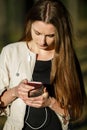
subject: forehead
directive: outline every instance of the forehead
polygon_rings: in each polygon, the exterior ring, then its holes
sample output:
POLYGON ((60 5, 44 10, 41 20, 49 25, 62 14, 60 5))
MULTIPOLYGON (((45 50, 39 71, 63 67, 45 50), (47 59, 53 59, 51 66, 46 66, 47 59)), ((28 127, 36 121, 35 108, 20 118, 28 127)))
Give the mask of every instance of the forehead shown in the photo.
POLYGON ((46 34, 55 33, 56 30, 54 26, 51 24, 40 21, 36 21, 32 23, 32 29, 34 29, 34 30, 39 32, 42 33, 46 34))

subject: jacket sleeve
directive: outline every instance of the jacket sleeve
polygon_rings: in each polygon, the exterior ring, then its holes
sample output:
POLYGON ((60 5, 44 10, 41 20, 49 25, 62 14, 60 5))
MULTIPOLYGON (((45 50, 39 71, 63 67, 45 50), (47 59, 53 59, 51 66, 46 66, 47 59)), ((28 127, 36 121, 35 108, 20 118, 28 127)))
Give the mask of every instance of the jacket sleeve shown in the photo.
MULTIPOLYGON (((7 64, 9 63, 6 53, 6 49, 3 48, 0 55, 0 97, 4 91, 9 88, 9 74, 8 65, 7 64)), ((7 112, 0 107, 0 115, 2 115, 7 112)), ((0 102, 1 104, 1 100, 0 102)), ((6 109, 7 111, 7 108, 6 109)))

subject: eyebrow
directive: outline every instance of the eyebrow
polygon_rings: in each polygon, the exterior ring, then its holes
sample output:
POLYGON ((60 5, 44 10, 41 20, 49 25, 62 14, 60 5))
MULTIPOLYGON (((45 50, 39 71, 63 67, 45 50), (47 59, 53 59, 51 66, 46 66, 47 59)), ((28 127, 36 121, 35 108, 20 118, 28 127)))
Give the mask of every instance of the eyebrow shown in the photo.
POLYGON ((39 31, 33 28, 34 31, 40 33, 41 34, 39 31))
MULTIPOLYGON (((37 30, 33 28, 34 31, 38 33, 43 34, 37 30)), ((55 32, 52 33, 48 34, 45 35, 55 35, 55 32)))

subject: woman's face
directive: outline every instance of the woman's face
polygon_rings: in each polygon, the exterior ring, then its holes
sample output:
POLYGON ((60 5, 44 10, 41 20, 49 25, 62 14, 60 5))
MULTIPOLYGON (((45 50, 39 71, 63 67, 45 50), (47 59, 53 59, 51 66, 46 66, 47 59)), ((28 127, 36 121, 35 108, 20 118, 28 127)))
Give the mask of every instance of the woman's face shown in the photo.
POLYGON ((51 50, 54 49, 55 39, 56 30, 54 26, 52 24, 48 24, 44 22, 40 21, 36 21, 32 23, 31 30, 31 34, 33 42, 36 44, 39 49, 47 50, 51 50))

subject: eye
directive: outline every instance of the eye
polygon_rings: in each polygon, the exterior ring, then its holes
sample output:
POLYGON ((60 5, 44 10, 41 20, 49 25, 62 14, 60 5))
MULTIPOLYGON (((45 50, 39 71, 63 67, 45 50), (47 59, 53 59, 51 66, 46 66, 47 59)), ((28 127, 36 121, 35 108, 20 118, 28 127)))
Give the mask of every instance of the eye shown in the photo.
POLYGON ((55 34, 51 34, 47 35, 47 36, 51 38, 55 36, 55 34))
POLYGON ((38 31, 35 31, 36 36, 37 35, 41 35, 40 34, 38 31))

